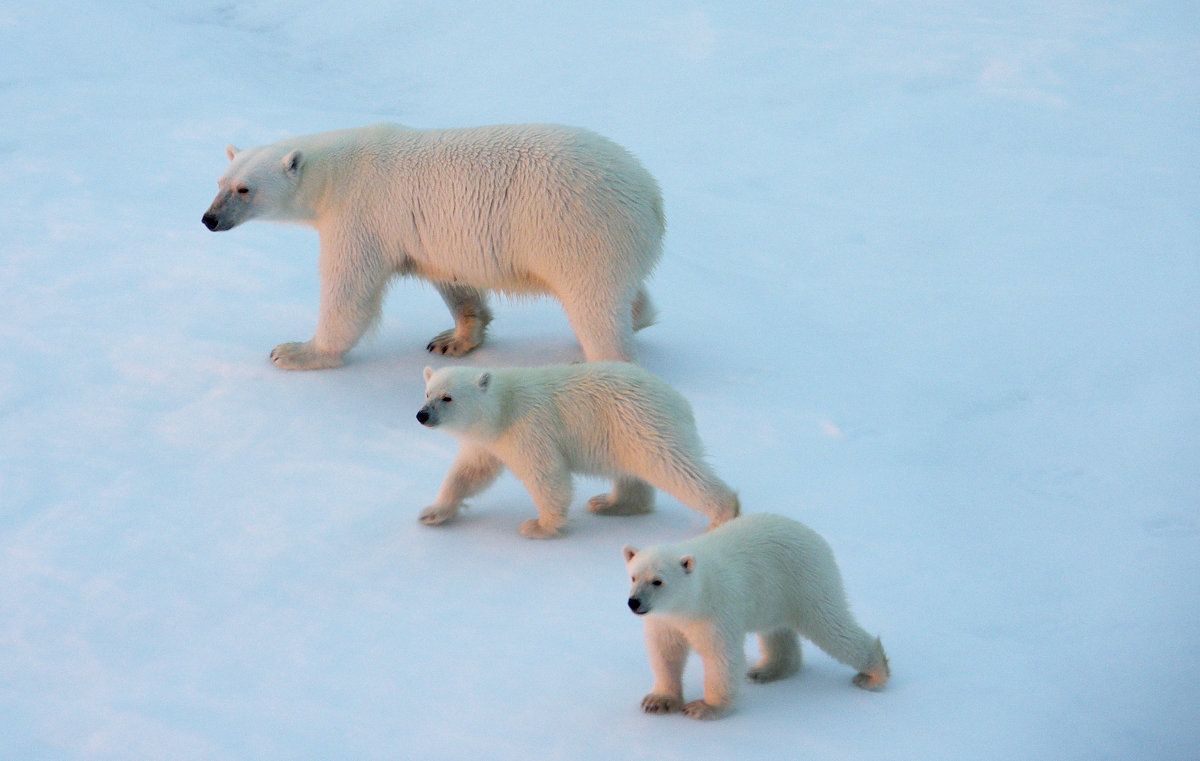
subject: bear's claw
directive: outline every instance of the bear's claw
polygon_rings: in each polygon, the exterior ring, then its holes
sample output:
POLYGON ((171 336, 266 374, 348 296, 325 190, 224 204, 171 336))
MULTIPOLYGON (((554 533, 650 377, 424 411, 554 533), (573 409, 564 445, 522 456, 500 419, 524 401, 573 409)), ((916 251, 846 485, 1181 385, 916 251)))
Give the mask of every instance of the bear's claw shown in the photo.
POLYGON ((672 713, 680 710, 683 704, 681 699, 673 696, 652 693, 645 696, 641 704, 642 710, 647 713, 658 714, 663 714, 672 713))
POLYGON ((475 349, 481 342, 481 340, 458 336, 455 329, 450 329, 437 334, 426 346, 428 352, 454 357, 463 356, 475 349))

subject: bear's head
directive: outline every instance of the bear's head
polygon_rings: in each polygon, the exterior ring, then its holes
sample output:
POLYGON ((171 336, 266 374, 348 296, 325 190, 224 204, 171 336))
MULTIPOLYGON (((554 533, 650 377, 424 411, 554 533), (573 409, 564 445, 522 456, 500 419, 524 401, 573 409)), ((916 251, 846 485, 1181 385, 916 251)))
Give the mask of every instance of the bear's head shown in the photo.
POLYGON ((443 368, 437 371, 427 366, 424 371, 426 386, 425 402, 416 415, 418 422, 427 427, 441 427, 451 433, 467 433, 490 419, 492 372, 466 368, 443 368))
POLYGON ((265 146, 239 151, 231 145, 225 149, 231 163, 218 181, 219 192, 202 218, 203 224, 211 231, 229 230, 253 218, 276 219, 298 219, 304 217, 294 206, 304 164, 304 155, 300 150, 278 145, 265 146))
POLYGON ((630 546, 624 546, 623 553, 632 583, 627 605, 637 616, 654 613, 665 614, 695 610, 692 600, 697 588, 692 575, 696 567, 696 558, 691 555, 679 555, 666 549, 652 548, 640 551, 630 546))

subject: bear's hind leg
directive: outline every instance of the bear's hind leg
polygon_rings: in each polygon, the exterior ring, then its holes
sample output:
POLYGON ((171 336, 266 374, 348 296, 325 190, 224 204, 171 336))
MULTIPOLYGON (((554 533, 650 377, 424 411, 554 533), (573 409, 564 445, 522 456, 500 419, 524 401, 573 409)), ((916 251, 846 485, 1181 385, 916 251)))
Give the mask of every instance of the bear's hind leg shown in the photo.
POLYGON ((706 464, 694 457, 681 453, 674 456, 672 460, 656 468, 656 472, 639 474, 654 485, 670 494, 683 503, 709 517, 711 529, 740 515, 740 502, 736 493, 726 484, 713 474, 706 464))
POLYGON ((434 285, 455 319, 455 327, 437 334, 427 345, 427 350, 433 353, 456 357, 469 353, 483 342, 488 324, 492 319, 492 314, 486 303, 486 295, 481 291, 474 288, 443 283, 439 283, 434 285))
POLYGON ((613 296, 602 293, 586 292, 581 294, 565 294, 561 298, 565 311, 588 362, 607 361, 636 361, 633 338, 633 295, 613 296))
POLYGON ((876 638, 866 667, 853 677, 852 681, 854 685, 864 689, 874 691, 882 689, 890 678, 890 667, 886 655, 883 650, 880 639, 876 638))
POLYGON ((612 493, 597 495, 591 498, 586 506, 588 510, 598 515, 621 516, 647 513, 653 511, 654 499, 654 490, 648 483, 636 478, 620 478, 615 480, 612 493))
POLYGON ((747 675, 750 680, 763 683, 785 678, 794 674, 800 669, 802 662, 800 644, 796 632, 790 628, 782 628, 770 632, 760 633, 758 637, 762 654, 762 659, 748 671, 747 675))
POLYGON ((879 639, 870 635, 857 624, 843 601, 839 603, 817 603, 815 610, 802 621, 799 631, 833 658, 859 671, 852 682, 863 689, 880 690, 890 678, 890 667, 879 639))

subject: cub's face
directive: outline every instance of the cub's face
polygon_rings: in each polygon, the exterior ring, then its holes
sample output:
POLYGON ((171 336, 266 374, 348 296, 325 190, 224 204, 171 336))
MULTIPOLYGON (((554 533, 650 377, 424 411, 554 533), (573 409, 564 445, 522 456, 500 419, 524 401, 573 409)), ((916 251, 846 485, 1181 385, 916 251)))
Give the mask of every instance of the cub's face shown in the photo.
POLYGON ((485 408, 492 375, 486 371, 481 372, 464 369, 446 368, 435 372, 432 368, 426 367, 424 373, 426 384, 425 402, 416 415, 418 422, 429 428, 442 427, 451 432, 464 431, 482 420, 486 419, 485 408))
POLYGON ((229 230, 252 218, 281 219, 296 218, 292 207, 303 164, 303 155, 297 150, 287 151, 269 146, 239 152, 232 146, 227 146, 227 154, 231 163, 218 182, 219 190, 209 209, 202 217, 203 224, 212 231, 229 230))
POLYGON ((631 581, 628 606, 636 615, 645 615, 653 613, 668 614, 678 611, 687 605, 693 588, 691 575, 696 562, 692 555, 679 557, 664 554, 653 549, 641 551, 627 545, 623 551, 631 581))

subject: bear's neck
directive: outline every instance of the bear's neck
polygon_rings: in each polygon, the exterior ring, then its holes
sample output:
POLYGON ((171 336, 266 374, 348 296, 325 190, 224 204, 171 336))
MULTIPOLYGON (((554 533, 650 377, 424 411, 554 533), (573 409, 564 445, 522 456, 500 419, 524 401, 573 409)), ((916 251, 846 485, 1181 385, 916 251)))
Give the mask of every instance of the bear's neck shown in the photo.
POLYGON ((488 392, 493 402, 475 423, 462 431, 461 437, 480 443, 494 443, 505 435, 523 413, 521 395, 519 391, 497 376, 499 372, 493 371, 492 387, 488 392))

